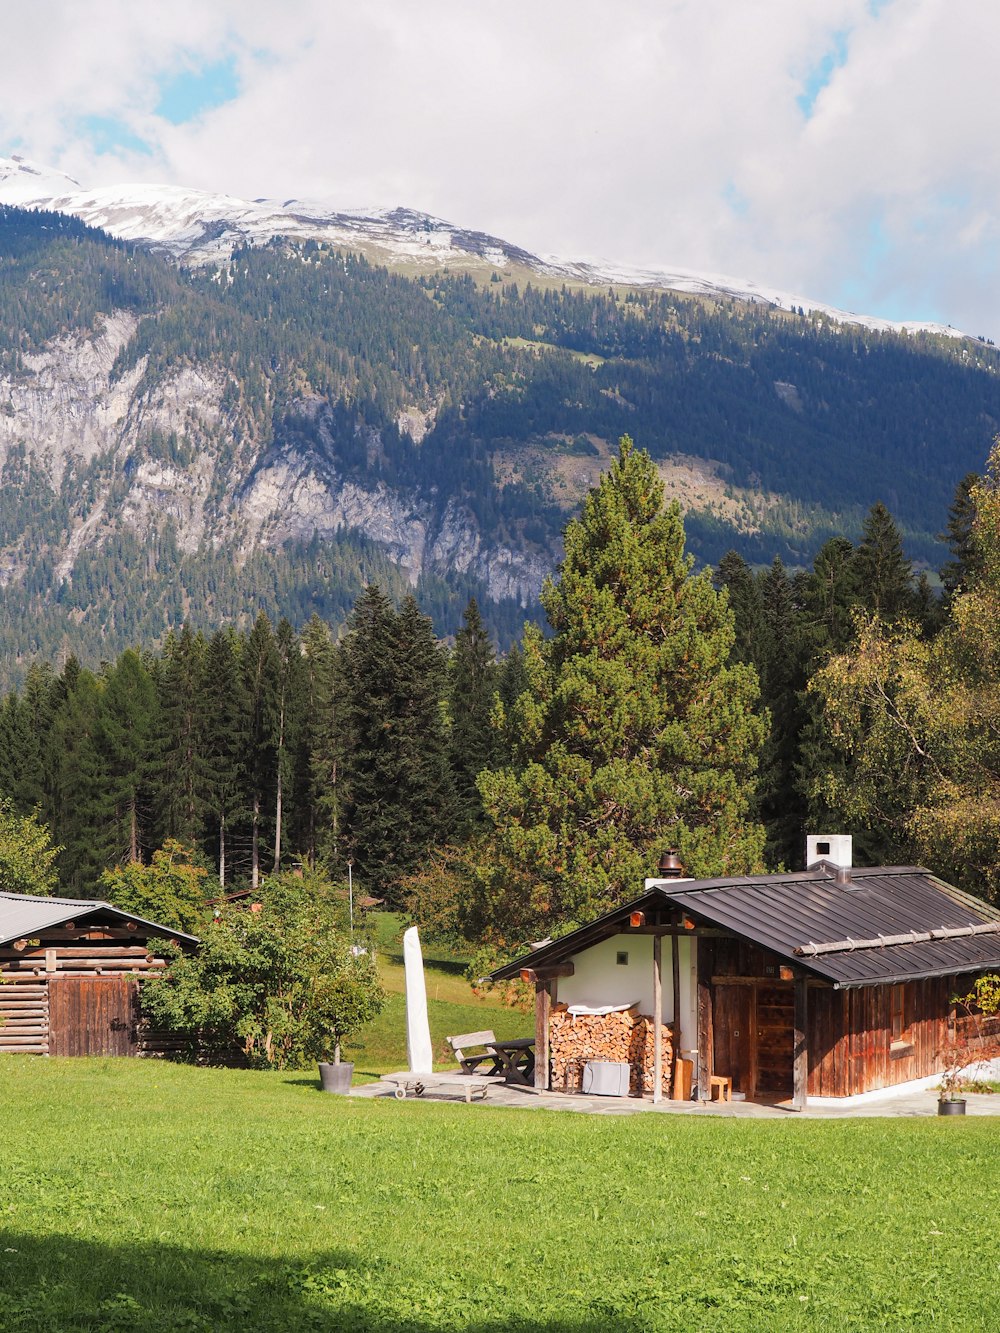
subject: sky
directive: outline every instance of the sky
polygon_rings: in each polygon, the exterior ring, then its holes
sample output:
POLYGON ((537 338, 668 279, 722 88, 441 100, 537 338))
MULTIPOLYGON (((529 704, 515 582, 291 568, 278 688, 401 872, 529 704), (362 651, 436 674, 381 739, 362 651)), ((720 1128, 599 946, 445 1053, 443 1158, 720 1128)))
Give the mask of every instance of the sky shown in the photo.
POLYGON ((0 95, 0 149, 67 171, 87 187, 124 181, 166 182, 247 197, 321 198, 341 207, 404 205, 495 234, 538 253, 727 274, 887 319, 932 319, 1000 340, 1000 147, 993 98, 1000 44, 1000 4, 995 0, 483 0, 105 0, 34 0, 5 14, 5 69, 0 95))

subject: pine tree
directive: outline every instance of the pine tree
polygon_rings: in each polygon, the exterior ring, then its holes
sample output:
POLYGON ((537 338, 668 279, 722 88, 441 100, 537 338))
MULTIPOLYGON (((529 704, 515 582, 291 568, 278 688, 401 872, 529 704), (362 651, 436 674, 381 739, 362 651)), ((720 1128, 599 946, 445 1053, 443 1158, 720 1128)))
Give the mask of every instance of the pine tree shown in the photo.
POLYGON ((306 705, 301 752, 299 784, 305 795, 304 803, 307 811, 304 845, 313 864, 318 855, 324 856, 336 874, 340 867, 341 801, 340 781, 344 762, 345 724, 343 713, 344 689, 339 651, 334 645, 329 626, 314 614, 303 633, 306 705))
POLYGON ((860 600, 865 608, 890 624, 913 614, 916 608, 912 564, 904 555, 901 532, 883 502, 877 502, 871 508, 863 526, 862 540, 856 550, 853 561, 860 600))
POLYGON ((227 861, 231 831, 246 812, 244 804, 245 768, 247 753, 247 708, 234 635, 231 631, 218 631, 209 642, 203 658, 203 674, 199 693, 204 705, 203 731, 206 823, 218 872, 220 888, 224 890, 231 869, 227 861))
POLYGON ((161 660, 159 676, 160 725, 159 766, 159 803, 162 823, 160 842, 165 837, 173 838, 188 846, 195 846, 201 839, 205 813, 208 778, 204 734, 207 712, 202 692, 205 646, 202 634, 194 634, 186 622, 179 636, 170 636, 161 660))
POLYGON ((97 752, 102 771, 102 783, 106 817, 100 843, 106 865, 142 860, 152 849, 151 829, 155 772, 154 744, 158 722, 158 704, 154 682, 135 650, 126 650, 115 665, 105 672, 96 732, 97 752))
POLYGON ((261 612, 245 641, 241 654, 242 679, 247 710, 246 745, 243 767, 247 782, 246 805, 250 815, 251 835, 251 883, 255 890, 260 882, 261 840, 266 830, 271 797, 277 788, 276 697, 280 665, 271 623, 266 614, 261 612))
POLYGON ((412 870, 434 842, 446 840, 451 831, 454 812, 443 711, 444 661, 429 620, 421 614, 413 596, 406 596, 398 616, 380 588, 371 585, 356 604, 344 655, 348 744, 346 759, 346 845, 367 885, 375 892, 396 900, 400 876, 412 870))
POLYGON ((451 724, 449 745, 450 761, 456 801, 456 816, 459 829, 467 831, 479 823, 482 817, 482 805, 476 781, 479 773, 490 764, 494 744, 491 716, 499 679, 494 650, 482 621, 476 599, 472 598, 467 606, 449 663, 448 678, 448 696, 451 724))
POLYGON ((973 536, 976 514, 974 489, 982 484, 982 479, 974 472, 965 475, 957 485, 953 501, 949 509, 946 529, 939 539, 946 542, 953 558, 941 568, 940 575, 947 603, 959 593, 967 590, 982 571, 983 561, 973 536))
POLYGON ((635 893, 665 847, 675 846, 693 876, 745 872, 760 868, 764 831, 748 819, 758 754, 764 736, 755 671, 744 664, 729 665, 734 640, 733 617, 706 572, 693 577, 678 505, 663 510, 663 486, 647 453, 636 451, 626 436, 616 459, 565 534, 565 555, 556 581, 547 583, 541 598, 554 633, 548 642, 529 626, 523 643, 530 686, 514 704, 512 733, 520 738, 515 765, 479 778, 485 808, 494 828, 494 847, 507 919, 515 896, 520 936, 586 919, 635 893))

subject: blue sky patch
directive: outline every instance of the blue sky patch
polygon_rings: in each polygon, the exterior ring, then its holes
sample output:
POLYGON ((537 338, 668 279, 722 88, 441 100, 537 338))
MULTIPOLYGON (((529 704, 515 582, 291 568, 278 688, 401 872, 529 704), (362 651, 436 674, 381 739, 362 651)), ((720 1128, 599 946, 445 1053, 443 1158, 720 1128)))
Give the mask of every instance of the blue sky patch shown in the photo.
POLYGON ((728 206, 734 215, 741 218, 747 215, 749 207, 747 198, 731 179, 726 185, 723 192, 723 196, 728 206))
POLYGON ((807 75, 802 91, 796 99, 800 109, 807 120, 812 116, 818 96, 830 82, 836 70, 842 67, 847 61, 848 32, 843 30, 833 34, 831 47, 807 75))
POLYGON ((239 84, 234 57, 230 57, 193 70, 187 70, 163 79, 160 84, 159 99, 155 107, 155 114, 173 125, 182 125, 213 109, 235 99, 239 92, 239 84))
POLYGON ((123 121, 115 117, 91 115, 82 118, 79 123, 80 136, 89 142, 94 152, 99 155, 117 153, 122 151, 149 155, 153 152, 151 146, 141 138, 123 121))

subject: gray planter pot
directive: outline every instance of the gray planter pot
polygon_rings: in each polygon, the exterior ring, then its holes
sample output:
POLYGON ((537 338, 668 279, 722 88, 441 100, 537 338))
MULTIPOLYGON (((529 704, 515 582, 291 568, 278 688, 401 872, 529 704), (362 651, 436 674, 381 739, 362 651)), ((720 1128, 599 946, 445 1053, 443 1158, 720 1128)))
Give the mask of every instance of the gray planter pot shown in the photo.
POLYGON ((940 1100, 938 1103, 938 1115, 964 1115, 966 1112, 966 1102, 963 1098, 953 1100, 940 1100))
POLYGON ((350 1090, 354 1067, 353 1062, 329 1063, 319 1062, 319 1068, 322 1090, 329 1093, 341 1095, 347 1094, 350 1090))

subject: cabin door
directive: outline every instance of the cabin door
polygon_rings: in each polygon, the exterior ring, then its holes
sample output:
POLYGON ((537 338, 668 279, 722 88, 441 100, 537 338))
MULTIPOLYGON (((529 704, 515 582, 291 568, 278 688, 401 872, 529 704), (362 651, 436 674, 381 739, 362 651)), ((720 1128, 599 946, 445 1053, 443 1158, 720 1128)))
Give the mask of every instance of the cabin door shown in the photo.
POLYGON ((744 1093, 748 1100, 791 1097, 792 1086, 794 997, 792 984, 753 979, 727 980, 719 977, 713 987, 714 1072, 732 1077, 732 1089, 744 1093))
POLYGON ((139 1054, 136 1028, 138 984, 133 977, 87 977, 83 978, 52 978, 49 983, 49 1054, 60 1056, 80 1056, 97 1055, 127 1056, 139 1054))

